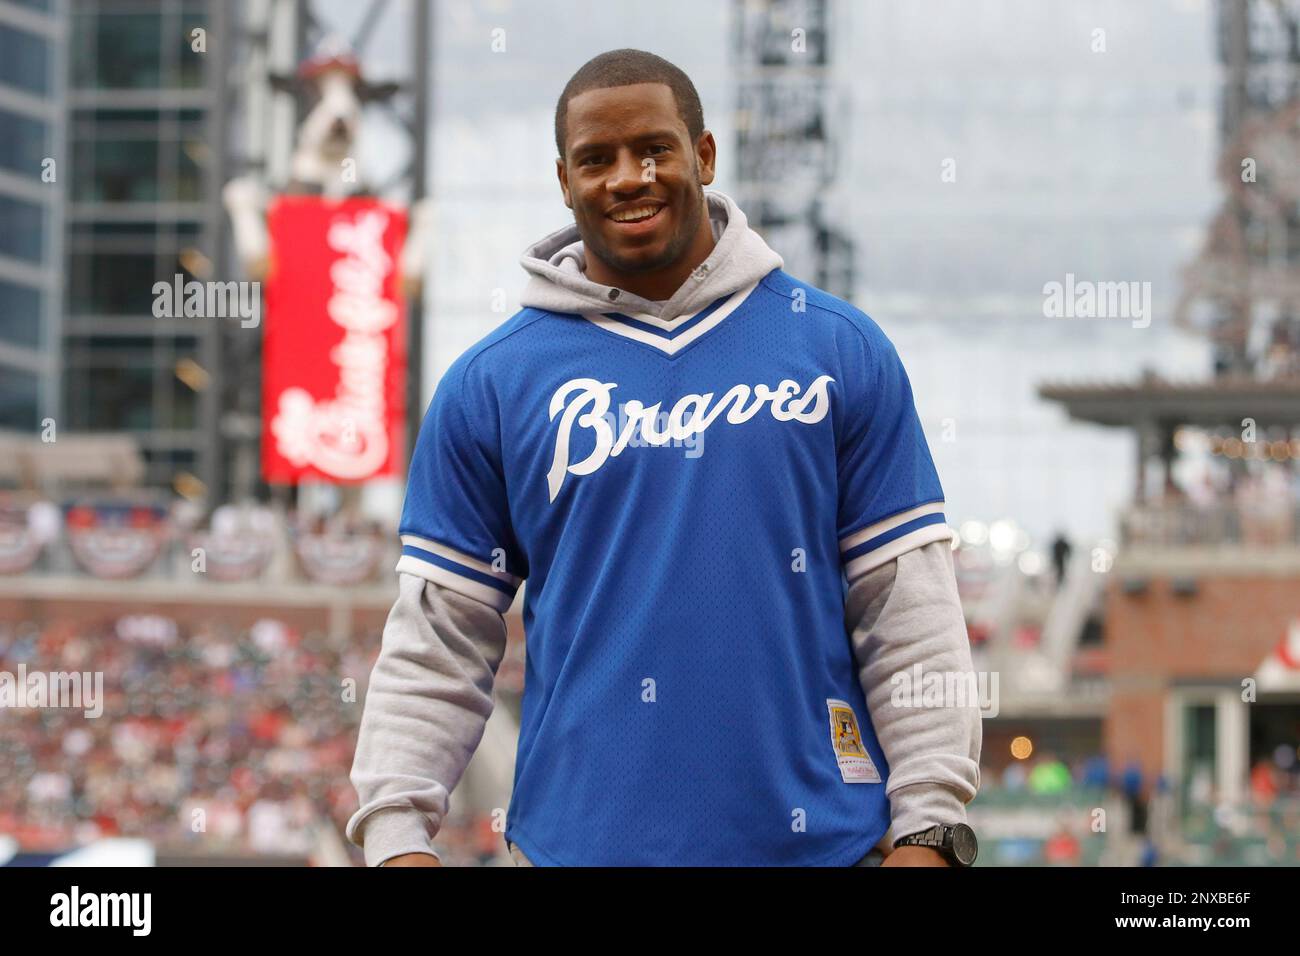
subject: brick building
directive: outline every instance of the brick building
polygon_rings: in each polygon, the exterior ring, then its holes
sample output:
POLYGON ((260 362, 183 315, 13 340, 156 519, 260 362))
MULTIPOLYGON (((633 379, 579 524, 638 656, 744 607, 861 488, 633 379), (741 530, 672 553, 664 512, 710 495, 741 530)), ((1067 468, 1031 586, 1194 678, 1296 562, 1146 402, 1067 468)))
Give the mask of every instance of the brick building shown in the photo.
POLYGON ((1208 383, 1176 384, 1149 376, 1134 385, 1044 386, 1042 396, 1063 403, 1073 418, 1136 431, 1136 484, 1133 501, 1121 516, 1121 543, 1105 584, 1104 611, 1109 697, 1103 727, 1103 748, 1116 766, 1137 760, 1149 781, 1163 773, 1183 801, 1198 787, 1220 802, 1237 804, 1246 797, 1252 768, 1300 740, 1300 525, 1296 520, 1300 438, 1292 437, 1300 417, 1300 382, 1224 378, 1208 383))

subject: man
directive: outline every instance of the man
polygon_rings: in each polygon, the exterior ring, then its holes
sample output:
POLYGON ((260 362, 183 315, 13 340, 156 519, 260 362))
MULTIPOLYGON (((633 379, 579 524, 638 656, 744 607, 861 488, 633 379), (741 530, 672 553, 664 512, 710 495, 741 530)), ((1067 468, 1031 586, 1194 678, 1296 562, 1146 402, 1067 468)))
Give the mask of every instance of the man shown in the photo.
POLYGON ((458 359, 438 385, 414 451, 401 527, 400 591, 370 683, 352 776, 362 805, 347 827, 371 865, 438 865, 432 842, 492 708, 492 683, 506 644, 503 618, 523 578, 527 666, 514 790, 505 835, 516 862, 546 865, 871 865, 891 846, 885 832, 911 843, 888 854, 885 866, 961 863, 966 804, 979 787, 980 719, 974 707, 895 707, 893 675, 924 671, 970 674, 971 664, 938 481, 900 360, 879 327, 855 307, 790 276, 729 197, 702 189, 713 181, 717 150, 692 83, 676 66, 646 52, 617 49, 583 65, 562 92, 556 114, 558 183, 576 222, 531 246, 522 263, 531 274, 521 311, 458 359))

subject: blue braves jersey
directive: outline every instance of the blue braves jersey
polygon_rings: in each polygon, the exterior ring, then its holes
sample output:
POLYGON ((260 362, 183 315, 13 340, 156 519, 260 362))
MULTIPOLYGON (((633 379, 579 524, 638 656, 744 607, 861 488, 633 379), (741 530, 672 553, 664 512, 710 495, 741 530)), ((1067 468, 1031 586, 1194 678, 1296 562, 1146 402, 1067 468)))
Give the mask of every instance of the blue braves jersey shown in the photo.
POLYGON ((648 315, 555 313, 526 307, 459 358, 438 385, 414 450, 400 531, 404 550, 397 568, 506 610, 525 578, 526 672, 514 789, 505 832, 535 864, 550 865, 853 865, 889 828, 886 762, 868 714, 843 613, 847 583, 912 548, 949 537, 939 482, 897 353, 878 325, 853 306, 776 269, 754 284, 670 322, 648 315))

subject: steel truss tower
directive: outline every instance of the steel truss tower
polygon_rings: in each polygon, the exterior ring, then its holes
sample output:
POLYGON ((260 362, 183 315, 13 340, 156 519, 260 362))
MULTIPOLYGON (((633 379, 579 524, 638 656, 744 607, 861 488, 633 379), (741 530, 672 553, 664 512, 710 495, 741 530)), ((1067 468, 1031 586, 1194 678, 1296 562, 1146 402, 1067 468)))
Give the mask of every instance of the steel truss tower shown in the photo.
POLYGON ((817 286, 845 299, 853 295, 854 267, 853 243, 828 214, 826 192, 834 180, 848 128, 844 117, 834 115, 830 33, 834 0, 735 0, 733 27, 737 106, 737 200, 754 226, 780 251, 791 274, 810 277, 817 286))
POLYGON ((1292 376, 1300 373, 1300 183, 1300 0, 1220 0, 1218 11, 1218 49, 1224 72, 1220 119, 1222 146, 1218 172, 1226 198, 1210 225, 1203 251, 1188 265, 1183 277, 1183 294, 1174 314, 1179 325, 1206 334, 1214 344, 1215 375, 1292 376))

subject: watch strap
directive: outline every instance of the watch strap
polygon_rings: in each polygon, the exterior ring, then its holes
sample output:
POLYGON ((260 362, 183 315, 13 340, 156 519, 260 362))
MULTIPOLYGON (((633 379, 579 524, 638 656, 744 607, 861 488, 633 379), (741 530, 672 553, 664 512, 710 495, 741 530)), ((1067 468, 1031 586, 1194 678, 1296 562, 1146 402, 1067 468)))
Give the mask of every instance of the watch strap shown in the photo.
POLYGON ((928 829, 904 836, 894 841, 894 848, 907 845, 926 846, 939 849, 951 844, 951 828, 943 824, 936 824, 928 829))
POLYGON ((896 849, 903 846, 922 846, 934 849, 947 859, 952 865, 962 867, 970 866, 974 861, 974 856, 964 862, 958 855, 956 845, 956 836, 959 828, 965 828, 964 824, 937 824, 926 830, 907 835, 893 842, 896 849))

